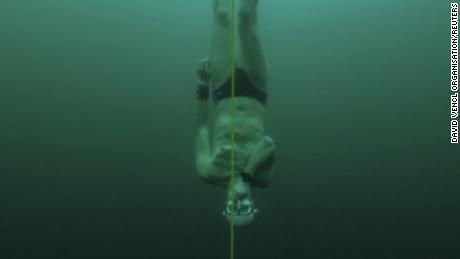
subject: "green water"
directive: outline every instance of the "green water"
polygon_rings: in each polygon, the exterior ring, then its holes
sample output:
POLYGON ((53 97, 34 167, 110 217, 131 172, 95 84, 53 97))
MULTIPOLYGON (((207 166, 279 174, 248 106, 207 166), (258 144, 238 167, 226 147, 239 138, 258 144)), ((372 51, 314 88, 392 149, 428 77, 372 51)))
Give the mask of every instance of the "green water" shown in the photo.
MULTIPOLYGON (((206 185, 198 179, 194 166, 195 106, 194 93, 196 81, 194 70, 197 59, 210 55, 211 19, 210 1, 161 0, 78 0, 0 0, 0 259, 43 258, 228 258, 228 226, 221 214, 226 196, 225 190, 206 185)), ((254 197, 260 212, 252 225, 237 230, 236 258, 456 258, 460 252, 460 169, 459 147, 449 144, 450 5, 448 1, 431 0, 411 1, 342 1, 260 0, 260 31, 270 68, 267 130, 276 142, 276 172, 269 188, 255 191, 254 197)))

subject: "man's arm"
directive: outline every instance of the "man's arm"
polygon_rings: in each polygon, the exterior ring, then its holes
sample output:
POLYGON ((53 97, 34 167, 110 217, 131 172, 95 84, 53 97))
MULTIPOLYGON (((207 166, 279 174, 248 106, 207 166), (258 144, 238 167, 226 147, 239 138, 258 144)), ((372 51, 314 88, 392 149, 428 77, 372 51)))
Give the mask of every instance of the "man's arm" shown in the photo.
POLYGON ((198 127, 196 139, 196 164, 198 172, 199 177, 205 182, 214 185, 223 186, 227 186, 227 179, 223 176, 219 177, 218 175, 216 166, 213 163, 213 159, 211 147, 210 142, 210 136, 208 123, 208 106, 207 101, 199 101, 198 108, 198 127))
POLYGON ((273 140, 268 136, 264 136, 258 143, 253 151, 250 155, 249 160, 246 166, 244 171, 241 175, 245 181, 251 183, 251 186, 266 186, 270 177, 269 171, 272 170, 269 168, 264 168, 263 171, 256 171, 268 165, 263 165, 271 162, 269 160, 273 161, 274 157, 274 152, 275 146, 273 140))
POLYGON ((196 164, 199 176, 203 179, 209 177, 210 170, 211 164, 211 152, 209 142, 209 131, 207 126, 202 126, 204 127, 198 128, 196 139, 196 164))
POLYGON ((228 183, 228 179, 224 174, 220 175, 218 172, 218 168, 215 165, 213 161, 213 155, 210 143, 210 135, 208 123, 208 102, 205 100, 200 100, 198 104, 198 119, 196 143, 196 164, 199 176, 205 182, 214 185, 226 187, 228 183))
POLYGON ((200 81, 198 85, 197 94, 198 105, 197 108, 197 125, 196 148, 196 164, 199 176, 203 179, 207 178, 209 176, 211 157, 210 137, 208 124, 209 114, 208 100, 209 94, 210 68, 210 64, 209 59, 202 59, 198 65, 197 72, 200 81))
POLYGON ((209 137, 208 116, 208 104, 207 100, 198 100, 198 116, 197 125, 196 148, 196 157, 197 161, 196 161, 198 172, 201 177, 205 177, 209 169, 210 163, 211 151, 209 137))

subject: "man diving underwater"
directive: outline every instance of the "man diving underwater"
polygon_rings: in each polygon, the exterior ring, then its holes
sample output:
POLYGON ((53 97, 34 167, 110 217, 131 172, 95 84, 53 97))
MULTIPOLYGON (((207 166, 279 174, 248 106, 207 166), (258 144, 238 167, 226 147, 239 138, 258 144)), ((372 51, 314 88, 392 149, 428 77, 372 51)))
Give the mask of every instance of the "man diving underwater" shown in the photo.
POLYGON ((250 187, 267 188, 273 171, 274 157, 274 142, 269 136, 265 135, 264 124, 265 105, 267 100, 267 67, 257 29, 257 14, 258 0, 239 0, 236 28, 238 32, 236 37, 238 45, 237 59, 235 63, 235 97, 232 104, 232 84, 231 80, 232 68, 231 13, 231 0, 213 0, 213 8, 215 19, 213 41, 213 53, 211 58, 200 60, 197 71, 200 80, 197 91, 198 103, 198 128, 196 140, 196 165, 200 178, 207 183, 230 188, 224 213, 228 220, 233 219, 236 225, 243 225, 252 221, 256 212, 250 193, 250 187), (208 98, 211 94, 214 103, 213 116, 211 121, 208 117, 208 98), (233 151, 234 180, 229 187, 232 172, 232 153, 233 151))

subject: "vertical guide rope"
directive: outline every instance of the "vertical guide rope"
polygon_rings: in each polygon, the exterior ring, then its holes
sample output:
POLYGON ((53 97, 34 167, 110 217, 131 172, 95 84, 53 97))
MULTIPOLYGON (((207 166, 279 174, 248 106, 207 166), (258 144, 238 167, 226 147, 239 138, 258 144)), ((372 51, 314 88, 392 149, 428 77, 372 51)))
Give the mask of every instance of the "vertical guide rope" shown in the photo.
MULTIPOLYGON (((231 21, 229 33, 230 33, 231 59, 231 98, 230 102, 231 124, 231 142, 232 146, 231 151, 231 177, 229 182, 228 191, 229 200, 233 200, 234 196, 234 192, 232 190, 232 186, 234 185, 235 177, 235 156, 234 152, 235 148, 235 129, 234 120, 236 108, 235 105, 235 76, 236 54, 235 38, 236 34, 235 30, 236 16, 236 0, 231 0, 231 21)), ((234 215, 232 214, 230 222, 230 259, 235 259, 235 234, 234 215)), ((211 56, 211 63, 214 58, 214 40, 215 34, 216 18, 214 13, 214 19, 212 31, 211 56)), ((213 84, 212 79, 214 77, 211 77, 211 85, 213 84)))
MULTIPOLYGON (((236 56, 235 37, 236 7, 236 0, 231 0, 231 17, 230 42, 231 50, 231 104, 231 141, 232 145, 231 152, 231 177, 228 191, 230 196, 231 201, 233 201, 234 195, 234 191, 231 189, 234 184, 235 178, 235 122, 234 120, 236 108, 235 105, 235 70, 236 56)), ((230 259, 235 259, 235 233, 234 216, 232 212, 230 223, 230 259)))
MULTIPOLYGON (((232 2, 231 11, 230 32, 231 70, 231 88, 230 113, 231 123, 230 121, 231 133, 231 142, 232 146, 231 150, 230 163, 230 171, 231 169, 230 181, 228 187, 227 194, 233 202, 234 192, 232 188, 235 181, 235 113, 236 109, 235 102, 235 75, 236 53, 235 39, 236 34, 235 30, 236 16, 236 0, 231 0, 232 2)), ((230 259, 235 259, 235 225, 234 221, 235 217, 232 212, 230 223, 230 259)), ((211 50, 211 63, 214 59, 214 40, 216 29, 216 14, 214 14, 214 20, 212 29, 211 50)), ((210 85, 213 85, 212 78, 214 77, 211 77, 210 85)), ((208 88, 211 90, 212 86, 208 88)))

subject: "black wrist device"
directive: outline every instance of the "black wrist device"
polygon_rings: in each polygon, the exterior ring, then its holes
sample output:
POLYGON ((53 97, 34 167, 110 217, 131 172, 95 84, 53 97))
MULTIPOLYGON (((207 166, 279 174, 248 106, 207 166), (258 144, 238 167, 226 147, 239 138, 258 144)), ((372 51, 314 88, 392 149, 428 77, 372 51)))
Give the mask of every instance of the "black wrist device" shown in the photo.
POLYGON ((209 86, 205 84, 199 84, 198 87, 197 91, 196 89, 197 99, 200 100, 207 100, 209 97, 209 86))

